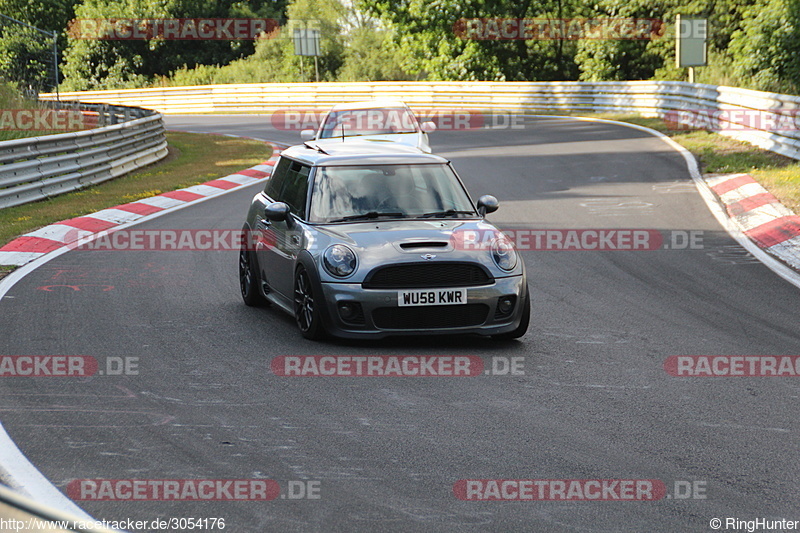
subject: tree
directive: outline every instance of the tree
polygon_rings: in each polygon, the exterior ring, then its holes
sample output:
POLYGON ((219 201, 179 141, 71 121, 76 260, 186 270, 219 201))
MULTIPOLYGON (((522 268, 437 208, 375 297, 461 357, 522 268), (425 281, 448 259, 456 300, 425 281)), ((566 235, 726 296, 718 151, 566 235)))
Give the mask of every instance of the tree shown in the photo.
POLYGON ((39 92, 55 87, 55 76, 54 53, 51 39, 33 29, 22 26, 6 26, 3 30, 0 39, 0 78, 16 84, 21 92, 27 96, 35 98, 39 92))
POLYGON ((167 82, 174 85, 197 83, 307 82, 316 80, 313 58, 308 57, 302 58, 294 54, 293 29, 317 29, 321 32, 320 47, 321 55, 318 60, 321 81, 380 79, 407 77, 397 66, 396 51, 384 37, 385 32, 347 7, 339 0, 293 0, 287 7, 288 19, 276 38, 259 40, 253 54, 220 67, 211 68, 179 69, 167 82))
MULTIPOLYGON (((626 17, 661 20, 665 29, 661 37, 638 41, 607 41, 581 42, 576 59, 581 69, 582 80, 684 79, 686 69, 678 69, 675 65, 675 34, 674 23, 677 15, 704 17, 708 20, 708 56, 716 62, 713 68, 716 75, 726 70, 727 65, 719 65, 729 61, 726 52, 733 34, 740 26, 744 12, 759 0, 602 0, 595 6, 595 16, 626 17)), ((700 69, 701 76, 711 69, 700 69)))
MULTIPOLYGON (((253 41, 210 40, 105 40, 71 38, 65 54, 65 88, 75 90, 139 87, 148 84, 158 76, 162 76, 181 68, 191 68, 197 65, 225 64, 233 60, 252 54, 255 48, 253 41)), ((285 3, 268 0, 254 0, 248 3, 231 0, 85 0, 75 8, 76 17, 83 19, 164 19, 187 18, 278 18, 285 3)))
POLYGON ((734 59, 733 70, 745 84, 756 89, 797 94, 800 89, 800 25, 800 4, 793 0, 769 0, 766 5, 752 6, 745 14, 741 29, 733 33, 730 48, 734 59))
POLYGON ((403 58, 402 53, 392 35, 392 30, 383 25, 380 20, 351 4, 347 9, 346 17, 342 24, 345 41, 343 64, 338 73, 337 80, 346 82, 367 81, 385 81, 410 80, 415 77, 404 71, 402 67, 403 58))
MULTIPOLYGON (((291 33, 294 24, 298 24, 318 28, 320 32, 320 47, 321 55, 318 59, 321 81, 334 81, 338 70, 342 65, 345 45, 342 33, 342 22, 347 12, 343 3, 339 0, 293 0, 287 7, 287 16, 289 21, 286 38, 291 39, 291 33)), ((289 57, 283 57, 287 67, 292 70, 296 69, 305 73, 303 81, 311 81, 315 79, 313 63, 313 59, 296 56, 292 53, 289 57), (301 69, 301 61, 305 64, 301 69)))
POLYGON ((63 34, 68 22, 74 17, 75 6, 80 3, 80 0, 49 0, 41 2, 32 2, 28 0, 0 0, 0 12, 6 15, 47 31, 63 34))
MULTIPOLYGON (((31 28, 3 18, 0 22, 0 76, 19 85, 21 90, 34 97, 40 90, 50 90, 55 87, 56 75, 54 62, 53 39, 46 35, 31 28)), ((67 42, 63 30, 74 15, 74 7, 78 0, 50 0, 46 2, 30 2, 26 0, 0 0, 0 13, 46 32, 57 33, 58 47, 61 51, 67 42)))
POLYGON ((344 59, 343 64, 337 75, 337 80, 345 82, 368 81, 390 81, 409 80, 414 78, 401 68, 402 55, 392 38, 389 31, 378 26, 377 21, 371 21, 349 30, 347 46, 344 52, 344 59))
MULTIPOLYGON (((63 88, 67 90, 89 90, 134 87, 143 85, 154 70, 161 55, 157 51, 164 45, 164 40, 152 41, 126 41, 102 40, 70 36, 68 46, 65 52, 64 81, 63 88)), ((171 18, 175 5, 175 0, 160 2, 156 0, 122 0, 118 2, 111 0, 86 0, 76 8, 76 19, 101 19, 124 18, 146 19, 153 18, 171 18)))
POLYGON ((587 8, 574 0, 545 0, 541 2, 505 0, 442 0, 435 2, 420 0, 360 0, 358 5, 374 16, 379 17, 393 32, 405 59, 403 66, 406 71, 432 79, 477 80, 539 80, 576 79, 578 71, 573 58, 575 43, 555 40, 479 40, 468 38, 461 25, 465 19, 567 18, 581 15, 587 8))

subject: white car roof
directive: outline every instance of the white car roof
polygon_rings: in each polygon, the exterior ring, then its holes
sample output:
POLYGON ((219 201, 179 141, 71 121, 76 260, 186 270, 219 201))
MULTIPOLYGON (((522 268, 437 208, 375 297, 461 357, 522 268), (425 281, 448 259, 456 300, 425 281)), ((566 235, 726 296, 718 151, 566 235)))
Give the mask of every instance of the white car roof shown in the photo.
POLYGON ((331 111, 354 110, 367 109, 396 108, 400 107, 405 108, 409 107, 401 100, 383 99, 373 99, 375 100, 353 102, 343 103, 335 105, 331 108, 331 111))

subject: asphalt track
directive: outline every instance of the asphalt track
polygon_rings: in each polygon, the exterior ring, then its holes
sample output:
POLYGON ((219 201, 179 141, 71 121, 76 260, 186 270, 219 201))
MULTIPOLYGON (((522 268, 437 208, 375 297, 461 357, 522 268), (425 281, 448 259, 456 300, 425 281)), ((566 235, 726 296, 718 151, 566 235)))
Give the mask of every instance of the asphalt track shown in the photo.
MULTIPOLYGON (((798 519, 798 382, 796 378, 677 378, 665 373, 662 363, 671 355, 795 355, 800 353, 800 292, 753 258, 720 228, 692 184, 683 158, 660 139, 624 126, 562 119, 527 118, 522 129, 439 131, 430 136, 434 151, 451 159, 474 198, 490 192, 502 205, 489 219, 499 226, 534 228, 635 228, 702 231, 702 249, 643 251, 523 251, 532 290, 532 326, 522 341, 499 343, 478 338, 421 338, 317 343, 303 340, 289 317, 276 310, 245 308, 239 296, 236 252, 70 251, 19 280, 0 303, 0 355, 90 355, 102 361, 109 357, 138 357, 138 375, 79 378, 3 378, 0 382, 0 421, 30 461, 62 491, 71 479, 273 479, 285 488, 290 480, 320 481, 320 499, 264 502, 77 502, 94 518, 224 517, 227 531, 708 531, 713 517, 798 519), (459 378, 287 378, 271 374, 270 359, 283 355, 476 355, 490 363, 492 357, 524 357, 524 374, 459 378), (452 487, 460 479, 658 479, 673 493, 674 481, 699 481, 706 489, 706 499, 666 498, 650 502, 592 501, 479 502, 457 500, 452 487)), ((150 220, 136 229, 239 229, 256 185, 150 220)), ((168 128, 229 133, 294 144, 298 133, 273 130, 262 116, 167 117, 168 128)))

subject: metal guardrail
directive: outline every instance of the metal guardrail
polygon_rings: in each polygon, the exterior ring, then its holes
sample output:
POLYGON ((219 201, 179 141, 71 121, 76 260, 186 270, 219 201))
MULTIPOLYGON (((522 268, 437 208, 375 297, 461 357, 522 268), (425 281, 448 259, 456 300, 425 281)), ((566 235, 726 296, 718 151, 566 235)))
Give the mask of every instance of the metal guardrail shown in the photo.
POLYGON ((74 103, 66 105, 62 103, 61 108, 76 109, 86 113, 96 114, 99 128, 75 132, 18 139, 0 142, 0 208, 10 207, 50 197, 118 177, 126 173, 159 160, 167 155, 167 145, 162 115, 152 110, 104 104, 84 104, 74 103))
POLYGON ((296 109, 324 110, 337 103, 376 98, 397 98, 406 101, 412 108, 441 109, 500 110, 525 113, 562 111, 581 112, 636 112, 646 116, 676 119, 676 124, 689 124, 708 115, 717 116, 721 134, 742 140, 795 159, 800 159, 800 127, 776 130, 767 126, 778 121, 792 121, 800 111, 800 97, 728 87, 667 81, 632 81, 628 82, 394 82, 219 85, 63 93, 62 98, 111 103, 119 105, 133 104, 167 113, 267 113, 279 110, 296 109), (731 117, 742 115, 741 121, 731 117))

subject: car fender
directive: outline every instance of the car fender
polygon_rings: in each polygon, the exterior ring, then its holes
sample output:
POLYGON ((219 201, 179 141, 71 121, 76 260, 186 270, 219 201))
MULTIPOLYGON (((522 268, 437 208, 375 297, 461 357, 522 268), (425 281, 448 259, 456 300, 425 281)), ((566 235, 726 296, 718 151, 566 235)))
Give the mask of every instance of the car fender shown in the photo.
MULTIPOLYGON (((297 267, 301 265, 305 268, 308 273, 316 294, 324 295, 321 279, 318 270, 318 266, 311 253, 306 250, 301 250, 296 258, 295 275, 297 271, 297 267)), ((328 312, 328 303, 323 301, 321 305, 317 305, 320 310, 320 315, 323 324, 328 331, 333 323, 328 312)))

